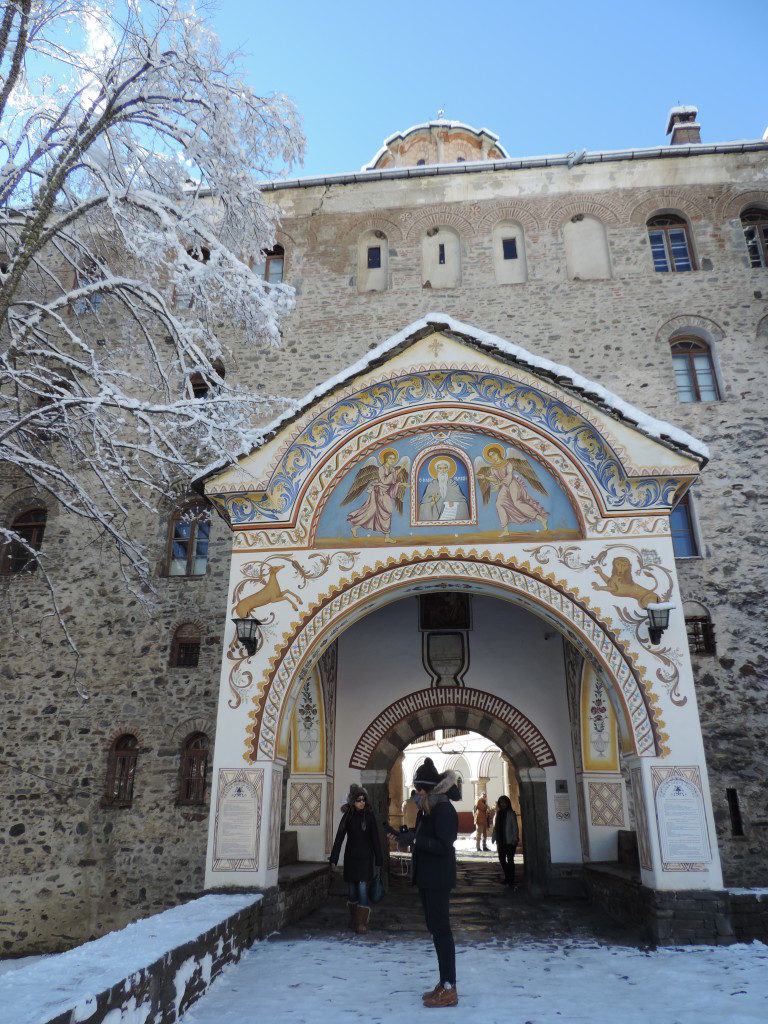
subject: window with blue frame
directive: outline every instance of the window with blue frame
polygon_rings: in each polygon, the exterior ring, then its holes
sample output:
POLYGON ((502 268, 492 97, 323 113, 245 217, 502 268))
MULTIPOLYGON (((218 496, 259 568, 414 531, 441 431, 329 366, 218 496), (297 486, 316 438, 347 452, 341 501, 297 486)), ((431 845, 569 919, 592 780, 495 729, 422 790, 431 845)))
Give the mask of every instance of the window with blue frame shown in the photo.
POLYGON ((673 214, 668 214, 651 218, 647 224, 654 269, 658 273, 674 273, 695 270, 687 223, 683 218, 673 214))
POLYGON ((674 554, 676 558, 695 557, 700 553, 698 547, 691 509, 690 498, 687 493, 670 514, 670 524, 674 554))

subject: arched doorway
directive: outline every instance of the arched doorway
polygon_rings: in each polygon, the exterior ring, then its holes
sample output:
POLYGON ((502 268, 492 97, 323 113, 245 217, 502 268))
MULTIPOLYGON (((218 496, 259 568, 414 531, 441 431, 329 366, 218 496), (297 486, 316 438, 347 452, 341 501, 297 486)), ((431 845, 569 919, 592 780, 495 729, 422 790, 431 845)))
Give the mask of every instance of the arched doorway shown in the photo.
MULTIPOLYGON (((330 832, 338 792, 354 778, 386 770, 367 763, 372 756, 397 757, 390 704, 411 699, 410 717, 422 718, 434 706, 488 713, 488 729, 513 734, 519 777, 531 772, 531 821, 540 809, 549 829, 550 865, 599 856, 609 846, 603 839, 634 805, 643 883, 656 889, 717 888, 721 883, 705 764, 682 615, 673 614, 662 645, 650 639, 647 606, 680 605, 668 514, 696 477, 704 459, 687 438, 623 405, 579 377, 461 324, 431 317, 384 344, 370 364, 334 379, 267 431, 260 446, 234 466, 212 471, 204 491, 234 530, 229 619, 260 620, 259 641, 250 653, 239 643, 231 620, 225 634, 206 885, 274 885, 279 857, 280 797, 296 704, 314 672, 328 681, 327 660, 336 657, 338 673, 345 673, 344 639, 388 608, 425 594, 466 595, 522 613, 557 645, 559 693, 527 708, 501 687, 475 681, 477 644, 460 622, 436 631, 434 642, 420 641, 418 667, 409 679, 392 672, 384 683, 377 676, 402 646, 403 632, 387 637, 372 664, 374 690, 355 723, 346 716, 355 699, 325 707, 325 722, 335 719, 333 769, 296 785, 296 819, 312 830, 323 817, 330 832), (484 702, 493 697, 516 710, 497 714, 484 702), (546 744, 555 752, 554 764, 542 764, 546 744), (557 712, 558 723, 549 728, 546 715, 557 712)), ((518 646, 530 651, 535 631, 529 629, 518 646)))

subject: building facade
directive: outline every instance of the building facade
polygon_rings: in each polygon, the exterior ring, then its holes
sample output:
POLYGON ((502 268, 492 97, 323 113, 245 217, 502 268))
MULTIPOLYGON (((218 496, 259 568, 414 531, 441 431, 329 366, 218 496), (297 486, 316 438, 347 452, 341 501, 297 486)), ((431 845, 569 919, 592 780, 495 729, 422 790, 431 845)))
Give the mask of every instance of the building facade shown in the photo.
POLYGON ((618 832, 635 831, 645 885, 671 889, 763 884, 768 861, 765 722, 766 610, 763 520, 766 405, 761 392, 768 331, 768 143, 700 144, 693 111, 682 107, 670 116, 671 145, 657 149, 514 161, 491 132, 440 120, 394 135, 361 173, 272 184, 264 193, 283 209, 279 245, 265 260, 265 273, 295 286, 297 299, 278 350, 258 351, 232 338, 226 377, 296 399, 319 389, 240 466, 191 485, 186 515, 141 520, 140 531, 156 554, 158 590, 150 618, 100 563, 98 546, 16 477, 2 479, 2 516, 36 530, 81 654, 82 701, 49 621, 45 582, 4 558, 9 620, 3 625, 2 936, 6 952, 49 949, 76 942, 217 884, 270 886, 277 875, 280 831, 296 830, 302 859, 323 860, 347 785, 363 779, 386 810, 388 774, 407 743, 430 729, 474 729, 498 744, 515 766, 528 857, 543 891, 558 865, 615 859, 618 832), (263 621, 258 650, 252 658, 237 642, 232 617, 263 621), (655 645, 647 635, 647 605, 673 603, 668 630, 655 645), (301 437, 323 415, 330 426, 307 447, 301 437), (686 813, 669 811, 676 788, 686 813), (698 837, 685 846, 683 819, 698 837), (340 601, 327 622, 315 616, 340 601))

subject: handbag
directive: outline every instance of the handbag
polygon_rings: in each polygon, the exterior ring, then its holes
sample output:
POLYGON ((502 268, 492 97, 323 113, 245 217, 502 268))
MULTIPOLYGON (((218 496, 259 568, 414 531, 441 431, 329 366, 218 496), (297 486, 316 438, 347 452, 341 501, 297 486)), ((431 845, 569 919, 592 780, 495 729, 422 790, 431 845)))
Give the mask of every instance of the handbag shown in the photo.
POLYGON ((381 876, 381 868, 377 867, 374 872, 374 876, 369 888, 369 899, 371 903, 376 904, 382 900, 386 893, 385 886, 381 876))

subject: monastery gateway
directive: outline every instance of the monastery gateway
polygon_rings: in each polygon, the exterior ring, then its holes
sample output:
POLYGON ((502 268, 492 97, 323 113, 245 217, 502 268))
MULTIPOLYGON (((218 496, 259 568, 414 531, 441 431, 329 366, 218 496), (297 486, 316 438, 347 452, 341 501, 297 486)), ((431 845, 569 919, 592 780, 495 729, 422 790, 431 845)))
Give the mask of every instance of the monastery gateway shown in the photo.
POLYGON ((670 514, 706 463, 706 448, 684 433, 644 415, 568 369, 434 312, 378 346, 362 361, 319 388, 292 413, 270 427, 260 448, 205 479, 204 491, 234 532, 214 762, 206 885, 276 885, 284 776, 288 776, 288 813, 302 860, 323 860, 338 818, 340 798, 354 780, 371 789, 381 813, 388 811, 388 776, 408 743, 437 727, 471 728, 496 742, 512 763, 518 786, 529 884, 542 892, 557 890, 564 870, 585 861, 616 861, 619 832, 628 830, 631 806, 643 884, 654 889, 722 888, 706 766, 670 531, 670 514), (259 619, 258 648, 251 657, 237 638, 235 620, 259 619), (662 638, 649 636, 649 615, 666 612, 670 622, 662 638))

